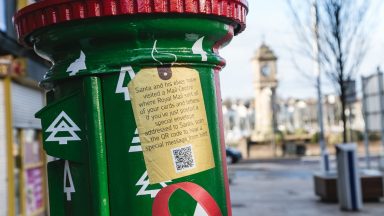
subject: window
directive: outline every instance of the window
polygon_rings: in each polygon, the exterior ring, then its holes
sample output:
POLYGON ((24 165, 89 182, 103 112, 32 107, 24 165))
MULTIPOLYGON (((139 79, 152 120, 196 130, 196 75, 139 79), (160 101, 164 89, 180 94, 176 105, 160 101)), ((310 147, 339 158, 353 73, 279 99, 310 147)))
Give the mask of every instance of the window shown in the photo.
POLYGON ((0 31, 6 32, 6 20, 5 5, 5 1, 0 1, 0 31))

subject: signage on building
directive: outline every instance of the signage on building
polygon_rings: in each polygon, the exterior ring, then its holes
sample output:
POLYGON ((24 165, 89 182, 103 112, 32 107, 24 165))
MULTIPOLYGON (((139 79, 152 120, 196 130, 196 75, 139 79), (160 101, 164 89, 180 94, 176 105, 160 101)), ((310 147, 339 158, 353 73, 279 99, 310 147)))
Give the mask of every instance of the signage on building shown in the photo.
POLYGON ((344 80, 345 92, 345 100, 347 104, 350 104, 356 102, 357 98, 356 89, 356 81, 354 80, 346 80, 345 82, 344 80))
POLYGON ((26 211, 28 215, 33 215, 44 210, 45 206, 44 205, 44 184, 43 177, 44 179, 43 171, 41 167, 37 167, 35 168, 31 168, 26 170, 25 175, 26 173, 26 183, 26 211))
POLYGON ((30 4, 37 2, 39 1, 37 0, 18 0, 17 3, 17 9, 20 10, 20 9, 25 7, 29 5, 30 4))
POLYGON ((40 144, 39 139, 39 131, 32 129, 24 129, 22 134, 24 142, 24 149, 23 160, 25 169, 24 171, 25 181, 24 179, 25 197, 25 207, 26 215, 37 215, 45 210, 45 198, 44 171, 44 162, 40 144))
POLYGON ((8 55, 4 56, 0 56, 0 75, 3 76, 4 76, 10 73, 10 67, 11 69, 10 65, 12 64, 12 57, 11 55, 8 55))
POLYGON ((18 77, 24 77, 26 74, 26 59, 24 58, 14 58, 12 62, 11 69, 11 75, 18 77))
POLYGON ((27 73, 26 74, 27 60, 24 58, 15 58, 10 55, 5 55, 7 56, 0 56, 0 75, 4 76, 10 74, 13 76, 18 77, 24 77, 27 73))

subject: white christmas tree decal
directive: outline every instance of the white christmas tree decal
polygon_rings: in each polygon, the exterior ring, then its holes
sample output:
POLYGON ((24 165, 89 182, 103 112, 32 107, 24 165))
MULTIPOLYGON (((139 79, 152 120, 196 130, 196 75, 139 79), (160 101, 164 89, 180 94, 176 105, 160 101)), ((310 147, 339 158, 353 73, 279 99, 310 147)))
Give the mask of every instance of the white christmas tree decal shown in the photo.
POLYGON ((119 93, 123 93, 125 101, 131 101, 129 91, 126 83, 125 85, 124 83, 127 72, 130 77, 131 80, 133 80, 135 76, 135 73, 131 66, 125 66, 127 67, 122 67, 120 73, 116 89, 115 93, 117 94, 119 93))
POLYGON ((77 59, 72 63, 71 63, 69 67, 68 67, 66 72, 68 72, 70 76, 74 76, 75 75, 81 70, 86 70, 87 68, 85 62, 86 57, 83 51, 80 52, 80 57, 77 59))
POLYGON ((141 152, 142 150, 142 148, 140 144, 140 140, 138 132, 138 128, 137 130, 136 128, 134 136, 132 140, 132 146, 130 146, 129 151, 130 152, 141 152))
POLYGON ((45 140, 54 142, 57 141, 61 144, 67 144, 69 140, 70 141, 79 141, 81 140, 77 134, 76 135, 75 131, 81 131, 80 129, 67 114, 63 111, 62 111, 51 124, 46 131, 47 132, 51 132, 50 136, 45 140), (58 132, 64 132, 68 133, 69 136, 61 136, 57 137, 58 132))
POLYGON ((67 201, 71 201, 71 193, 76 193, 73 181, 71 172, 69 167, 69 163, 66 159, 64 169, 64 193, 66 193, 67 201), (67 178, 68 180, 69 182, 67 182, 67 178), (69 183, 69 185, 67 184, 69 183))
MULTIPOLYGON (((142 196, 149 195, 152 197, 150 198, 155 198, 157 194, 161 189, 149 189, 147 188, 151 185, 150 184, 147 171, 145 171, 143 175, 141 177, 136 184, 136 186, 142 186, 136 195, 137 196, 142 196)), ((166 183, 172 182, 170 181, 167 181, 159 183, 162 188, 166 187, 167 185, 166 183)))
POLYGON ((202 37, 196 41, 193 46, 192 49, 193 54, 198 54, 202 56, 202 60, 203 62, 207 61, 207 51, 206 53, 203 49, 203 43, 204 37, 202 37))

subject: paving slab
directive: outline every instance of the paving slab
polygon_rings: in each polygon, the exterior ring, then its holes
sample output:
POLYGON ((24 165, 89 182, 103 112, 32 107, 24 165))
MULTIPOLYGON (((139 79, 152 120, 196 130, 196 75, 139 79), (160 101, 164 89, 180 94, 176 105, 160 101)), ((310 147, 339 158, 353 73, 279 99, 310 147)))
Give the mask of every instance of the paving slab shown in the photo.
POLYGON ((295 159, 293 160, 276 160, 247 162, 229 166, 229 170, 234 176, 230 185, 233 215, 236 216, 296 216, 322 216, 326 215, 339 216, 351 215, 356 216, 384 216, 384 199, 379 202, 364 203, 363 211, 357 212, 344 212, 340 210, 338 203, 323 203, 314 195, 313 173, 318 170, 318 163, 312 162, 305 162, 295 159))

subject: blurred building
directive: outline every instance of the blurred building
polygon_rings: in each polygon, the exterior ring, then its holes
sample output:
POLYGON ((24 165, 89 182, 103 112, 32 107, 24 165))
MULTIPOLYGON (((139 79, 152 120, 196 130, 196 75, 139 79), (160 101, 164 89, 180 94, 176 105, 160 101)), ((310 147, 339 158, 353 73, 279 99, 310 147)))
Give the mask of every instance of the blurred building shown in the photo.
POLYGON ((312 99, 302 100, 291 98, 283 100, 281 98, 278 102, 278 111, 277 115, 278 127, 279 131, 282 131, 288 133, 294 133, 300 130, 308 132, 312 132, 317 130, 317 107, 316 100, 312 99))
MULTIPOLYGON (((263 143, 271 142, 276 137, 272 134, 281 133, 288 135, 292 134, 305 134, 305 137, 310 137, 316 134, 319 130, 318 124, 317 99, 313 98, 305 99, 290 98, 286 99, 279 98, 276 94, 276 88, 278 87, 277 70, 277 58, 272 49, 263 43, 256 52, 251 61, 253 66, 255 93, 255 99, 246 101, 237 99, 224 101, 223 106, 226 139, 227 143, 235 143, 244 138, 250 139, 254 142, 263 143)), ((341 117, 341 104, 338 96, 334 95, 325 95, 323 101, 323 119, 325 130, 325 135, 341 133, 343 131, 341 117)), ((360 131, 364 131, 364 125, 361 100, 354 98, 347 108, 347 126, 353 130, 360 131)))
POLYGON ((35 215, 45 215, 47 197, 46 199, 45 165, 46 157, 42 150, 41 139, 41 126, 39 121, 34 118, 34 114, 43 107, 44 101, 44 92, 38 86, 38 82, 47 70, 47 64, 34 54, 32 50, 25 49, 17 43, 12 18, 16 10, 29 4, 35 1, 17 0, 15 1, 0 1, 0 194, 0 215, 22 215, 26 216, 35 215))
MULTIPOLYGON (((317 102, 315 98, 305 99, 298 99, 292 98, 284 99, 278 98, 276 101, 276 119, 277 131, 287 134, 304 134, 313 135, 318 132, 317 109, 317 102)), ((223 108, 226 139, 227 143, 235 143, 244 138, 249 138, 254 130, 257 126, 254 120, 258 113, 255 112, 253 100, 242 100, 238 99, 232 101, 227 99, 223 103, 223 108)), ((341 105, 338 96, 332 95, 325 95, 323 101, 323 114, 325 131, 325 135, 341 133, 343 128, 340 114, 341 110, 341 105)), ((363 132, 364 130, 364 121, 362 113, 362 105, 361 100, 358 100, 350 105, 346 111, 348 123, 346 124, 353 130, 363 132)), ((254 103, 259 103, 256 99, 254 103)))
POLYGON ((278 85, 277 76, 277 58, 273 51, 265 44, 263 43, 259 48, 254 56, 251 61, 253 66, 255 94, 255 121, 254 130, 252 133, 251 140, 259 142, 264 142, 271 139, 276 130, 277 123, 276 120, 276 89, 278 85))
MULTIPOLYGON (((289 98, 291 99, 279 100, 278 103, 278 107, 277 118, 279 131, 289 134, 293 134, 298 132, 312 134, 316 133, 319 129, 317 120, 318 116, 317 109, 317 103, 316 99, 297 99, 289 98)), ((339 97, 335 95, 325 95, 323 101, 323 113, 325 133, 342 133, 341 108, 339 97)), ((348 125, 350 125, 353 130, 364 131, 364 123, 362 113, 361 101, 357 100, 348 107, 346 112, 347 114, 348 125)))
POLYGON ((227 144, 237 143, 241 139, 250 137, 250 136, 254 130, 255 122, 254 107, 253 100, 239 100, 233 101, 228 99, 223 102, 223 111, 224 125, 225 139, 227 144))

